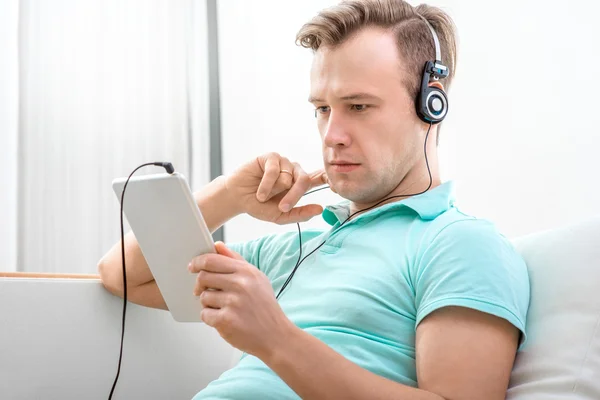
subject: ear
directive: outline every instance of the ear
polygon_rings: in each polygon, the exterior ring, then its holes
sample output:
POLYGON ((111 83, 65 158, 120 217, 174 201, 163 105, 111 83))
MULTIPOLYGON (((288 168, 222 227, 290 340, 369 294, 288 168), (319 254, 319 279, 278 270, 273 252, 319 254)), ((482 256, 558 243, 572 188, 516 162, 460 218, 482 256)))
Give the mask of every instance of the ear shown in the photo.
POLYGON ((442 83, 438 81, 431 81, 433 82, 429 82, 428 86, 431 87, 435 87, 442 90, 443 92, 444 88, 444 87, 442 83))

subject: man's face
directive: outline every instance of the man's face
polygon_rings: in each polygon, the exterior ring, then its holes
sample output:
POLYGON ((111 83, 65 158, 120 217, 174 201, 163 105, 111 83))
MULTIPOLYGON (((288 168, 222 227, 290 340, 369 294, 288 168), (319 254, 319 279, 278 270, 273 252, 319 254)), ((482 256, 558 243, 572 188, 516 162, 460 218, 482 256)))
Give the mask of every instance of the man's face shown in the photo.
POLYGON ((331 186, 339 195, 356 203, 367 204, 381 199, 395 189, 417 161, 422 157, 423 139, 420 133, 423 129, 423 124, 415 114, 414 99, 410 97, 402 81, 403 71, 393 34, 376 28, 366 28, 337 48, 322 47, 315 53, 311 73, 311 87, 310 100, 316 108, 318 128, 322 139, 324 164, 331 186))

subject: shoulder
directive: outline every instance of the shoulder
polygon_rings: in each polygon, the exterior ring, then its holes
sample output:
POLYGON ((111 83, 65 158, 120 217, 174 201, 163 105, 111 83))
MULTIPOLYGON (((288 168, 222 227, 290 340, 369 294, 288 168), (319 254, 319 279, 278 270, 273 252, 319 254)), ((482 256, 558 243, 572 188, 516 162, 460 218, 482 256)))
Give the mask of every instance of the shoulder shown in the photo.
POLYGON ((449 305, 463 306, 494 314, 510 321, 524 333, 524 324, 530 296, 529 278, 525 262, 510 240, 503 235, 491 221, 467 215, 452 209, 435 219, 423 237, 412 276, 419 313, 418 320, 438 308, 449 305))
POLYGON ((519 255, 509 239, 499 231, 496 225, 491 221, 466 214, 455 208, 451 208, 431 222, 429 227, 423 235, 419 251, 420 255, 442 252, 447 254, 460 253, 462 257, 475 257, 485 254, 493 253, 498 256, 520 259, 519 255))

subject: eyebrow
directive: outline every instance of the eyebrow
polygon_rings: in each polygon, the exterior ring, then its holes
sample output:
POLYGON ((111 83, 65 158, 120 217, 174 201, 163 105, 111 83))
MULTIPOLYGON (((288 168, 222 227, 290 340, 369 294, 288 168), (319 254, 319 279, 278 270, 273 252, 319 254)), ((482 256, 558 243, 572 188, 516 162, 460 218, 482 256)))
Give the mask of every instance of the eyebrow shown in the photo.
MULTIPOLYGON (((368 99, 377 100, 381 100, 380 98, 374 95, 367 93, 362 92, 360 93, 353 93, 339 98, 339 99, 344 101, 353 100, 361 100, 368 99)), ((308 100, 310 103, 319 102, 326 102, 322 99, 316 98, 317 97, 310 96, 308 100)))

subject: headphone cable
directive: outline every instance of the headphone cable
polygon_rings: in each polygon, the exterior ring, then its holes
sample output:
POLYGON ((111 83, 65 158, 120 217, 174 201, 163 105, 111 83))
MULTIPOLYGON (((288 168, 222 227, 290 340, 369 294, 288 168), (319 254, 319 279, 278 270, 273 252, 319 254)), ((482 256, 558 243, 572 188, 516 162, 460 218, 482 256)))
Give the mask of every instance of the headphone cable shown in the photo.
MULTIPOLYGON (((424 155, 429 177, 429 184, 427 188, 420 192, 412 194, 398 195, 388 197, 367 208, 357 211, 348 216, 346 220, 340 224, 338 228, 342 226, 354 216, 374 208, 386 201, 394 198, 416 196, 426 192, 432 187, 432 177, 427 155, 427 146, 428 138, 433 122, 430 122, 424 141, 424 155)), ((300 246, 298 260, 293 270, 278 293, 276 299, 278 300, 280 296, 293 277, 300 264, 308 257, 325 244, 326 240, 324 241, 303 258, 302 257, 302 242, 300 224, 297 223, 298 230, 299 248, 300 246)), ((303 195, 304 196, 327 188, 330 186, 325 186, 308 192, 303 195)))
POLYGON ((120 374, 123 351, 123 346, 126 316, 127 296, 127 290, 126 267, 125 260, 124 237, 123 210, 125 190, 130 179, 136 171, 143 167, 151 165, 164 167, 167 173, 172 174, 174 171, 172 164, 167 162, 149 162, 141 165, 134 169, 128 177, 123 188, 123 192, 121 193, 120 216, 121 242, 122 269, 123 277, 123 302, 122 323, 122 327, 119 359, 117 373, 109 395, 109 400, 111 400, 120 374))

